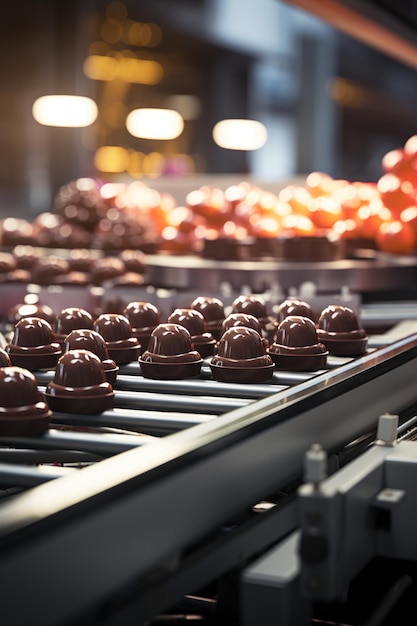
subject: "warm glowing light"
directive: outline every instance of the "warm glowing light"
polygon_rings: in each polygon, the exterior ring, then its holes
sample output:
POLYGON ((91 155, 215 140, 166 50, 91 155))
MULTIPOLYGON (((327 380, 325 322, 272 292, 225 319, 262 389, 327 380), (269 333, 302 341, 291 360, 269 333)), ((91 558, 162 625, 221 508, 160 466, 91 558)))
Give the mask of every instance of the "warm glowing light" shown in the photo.
POLYGON ((126 171, 128 164, 129 155, 125 148, 118 146, 103 146, 98 148, 94 156, 94 162, 95 166, 98 170, 103 172, 120 173, 126 171))
POLYGON ((62 127, 85 127, 91 125, 96 120, 98 112, 96 103, 90 98, 80 96, 62 95, 47 95, 39 98, 35 101, 32 107, 32 113, 35 120, 42 125, 62 127))
POLYGON ((131 134, 136 137, 148 139, 160 139, 165 140, 174 139, 182 133, 184 126, 184 121, 180 114, 174 110, 166 109, 143 108, 131 111, 127 117, 126 122, 126 127, 131 134))
POLYGON ((163 68, 157 61, 132 58, 125 58, 120 59, 119 66, 119 70, 118 74, 120 79, 126 82, 152 85, 160 82, 163 76, 163 68))
POLYGON ((261 148, 265 143, 267 139, 267 132, 265 127, 261 122, 253 120, 237 119, 227 119, 219 122, 213 127, 213 138, 216 144, 223 148, 238 150, 255 150, 261 148))
POLYGON ((120 55, 116 58, 112 56, 105 56, 97 54, 92 54, 87 57, 83 64, 84 75, 93 80, 111 81, 117 78, 125 82, 132 83, 152 85, 159 83, 163 76, 163 69, 160 63, 156 61, 143 59, 120 55))
POLYGON ((92 54, 86 58, 83 64, 83 70, 85 75, 92 80, 99 80, 108 81, 113 80, 117 77, 118 69, 118 61, 113 57, 96 54, 92 54))
POLYGON ((132 176, 138 178, 144 175, 143 167, 143 163, 145 156, 145 154, 141 152, 131 151, 129 157, 129 161, 127 169, 128 173, 132 176))

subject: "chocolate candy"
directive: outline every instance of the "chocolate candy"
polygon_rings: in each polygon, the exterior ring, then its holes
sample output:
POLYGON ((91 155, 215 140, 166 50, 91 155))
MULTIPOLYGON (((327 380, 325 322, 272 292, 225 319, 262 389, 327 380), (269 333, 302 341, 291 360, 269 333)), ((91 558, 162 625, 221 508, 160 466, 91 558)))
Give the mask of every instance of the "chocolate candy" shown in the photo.
POLYGON ((294 298, 288 298, 281 303, 278 308, 275 323, 277 327, 287 316, 293 315, 305 317, 309 318, 315 322, 314 314, 311 306, 308 302, 294 298))
POLYGON ((132 328, 128 318, 123 315, 115 313, 102 313, 94 322, 94 329, 105 338, 109 356, 118 365, 130 363, 138 358, 140 351, 140 345, 138 339, 132 335, 132 328))
POLYGON ((210 365, 213 377, 217 380, 224 382, 255 383, 267 381, 273 376, 274 364, 270 356, 266 353, 264 343, 258 331, 244 326, 233 326, 225 331, 218 343, 216 353, 210 361, 210 365))
POLYGON ((0 436, 37 435, 44 433, 49 426, 51 411, 38 389, 35 376, 27 369, 13 366, 0 367, 0 436))
POLYGON ((261 321, 260 322, 264 330, 271 321, 268 315, 265 301, 260 297, 252 295, 241 295, 234 300, 232 304, 231 313, 244 313, 252 315, 261 321))
POLYGON ((215 297, 205 296, 198 296, 191 304, 191 308, 197 310, 202 314, 206 321, 207 327, 207 331, 211 333, 216 339, 219 339, 222 333, 222 323, 225 318, 224 304, 221 300, 215 297))
MULTIPOLYGON (((258 318, 250 314, 244 313, 232 313, 227 316, 222 325, 223 333, 230 328, 238 326, 242 326, 246 327, 251 328, 259 333, 262 338, 263 336, 263 331, 261 323, 258 318)), ((265 348, 267 348, 269 344, 267 338, 263 338, 263 343, 265 348)))
POLYGON ((72 330, 79 329, 93 329, 93 317, 89 312, 81 308, 75 307, 69 307, 62 310, 57 316, 55 324, 55 338, 58 343, 63 344, 65 338, 72 330))
POLYGON ((189 331, 194 347, 200 354, 204 358, 209 356, 213 356, 216 340, 211 333, 207 332, 207 325, 204 316, 198 310, 183 308, 176 308, 168 318, 169 323, 179 324, 183 326, 189 331))
POLYGON ((165 324, 159 324, 152 332, 149 341, 148 348, 139 359, 139 362, 143 376, 148 378, 168 380, 169 379, 178 379, 194 377, 199 375, 203 360, 199 352, 194 349, 190 333, 185 327, 178 324, 169 323, 165 324))
POLYGON ((9 355, 11 361, 14 366, 22 367, 32 371, 37 370, 54 368, 62 352, 60 345, 54 339, 52 326, 44 319, 37 317, 24 317, 15 324, 13 336, 11 342, 6 345, 6 350, 9 355))
POLYGON ((103 363, 97 355, 87 350, 69 350, 62 355, 57 364, 53 380, 48 383, 45 392, 45 397, 50 408, 55 411, 91 414, 100 413, 113 407, 114 393, 112 386, 106 379, 103 363))
POLYGON ((329 305, 320 314, 317 326, 317 334, 319 339, 326 347, 331 355, 344 356, 354 356, 366 353, 368 338, 365 330, 360 328, 359 320, 356 314, 351 308, 340 305, 329 305))
POLYGON ((156 306, 149 302, 141 301, 132 301, 124 308, 123 313, 129 320, 131 324, 133 337, 137 337, 143 351, 147 349, 149 338, 152 332, 161 321, 161 317, 159 309, 156 306))
POLYGON ((315 324, 311 319, 306 317, 292 315, 294 316, 287 316, 278 326, 273 343, 270 346, 267 351, 278 368, 283 369, 301 371, 313 371, 324 368, 327 360, 328 352, 324 344, 320 343, 317 334, 315 324))
POLYGON ((63 346, 63 351, 66 352, 70 350, 89 350, 98 356, 102 362, 104 367, 106 379, 111 385, 115 384, 119 368, 115 362, 111 359, 109 357, 107 346, 104 338, 96 331, 89 329, 74 329, 65 338, 63 346))

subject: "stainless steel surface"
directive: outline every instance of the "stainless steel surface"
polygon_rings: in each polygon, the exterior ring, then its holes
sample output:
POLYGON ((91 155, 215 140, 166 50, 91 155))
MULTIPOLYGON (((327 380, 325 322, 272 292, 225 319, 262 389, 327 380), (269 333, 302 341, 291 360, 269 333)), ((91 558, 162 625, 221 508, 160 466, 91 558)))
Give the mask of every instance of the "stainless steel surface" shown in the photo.
POLYGON ((203 285, 205 290, 219 293, 220 286, 226 283, 239 292, 243 286, 250 286, 254 292, 262 293, 278 283, 284 291, 298 286, 307 281, 315 283, 318 291, 338 293, 342 286, 348 286, 352 291, 365 292, 372 292, 391 289, 409 288, 416 280, 417 256, 397 256, 374 252, 366 259, 347 259, 325 262, 293 262, 268 260, 238 261, 224 261, 204 259, 194 256, 149 255, 149 279, 151 283, 160 287, 191 290, 198 289, 203 285))

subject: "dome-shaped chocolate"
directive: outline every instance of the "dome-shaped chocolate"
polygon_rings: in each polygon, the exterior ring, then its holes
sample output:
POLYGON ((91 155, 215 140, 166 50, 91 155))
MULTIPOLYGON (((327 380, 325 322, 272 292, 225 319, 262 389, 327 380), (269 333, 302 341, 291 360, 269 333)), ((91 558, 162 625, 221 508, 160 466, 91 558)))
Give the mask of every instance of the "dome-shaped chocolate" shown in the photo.
POLYGON ((277 310, 276 321, 276 325, 278 325, 287 317, 293 315, 305 317, 309 318, 315 322, 315 319, 313 311, 311 306, 308 302, 294 298, 289 298, 281 302, 277 310))
POLYGON ((196 376, 200 373, 202 362, 202 358, 199 352, 193 347, 191 336, 187 329, 179 324, 168 323, 166 324, 160 324, 153 330, 149 339, 148 348, 142 355, 139 360, 142 373, 145 377, 161 379, 170 379, 187 378, 196 376))
POLYGON ((98 356, 102 362, 104 367, 107 382, 114 386, 119 368, 115 362, 111 359, 109 357, 107 346, 104 338, 96 331, 89 329, 75 329, 66 336, 63 346, 63 351, 66 352, 72 350, 87 350, 92 352, 98 356))
POLYGON ((140 352, 140 345, 137 338, 132 335, 132 328, 128 318, 123 315, 115 313, 102 313, 94 322, 94 329, 105 338, 109 356, 118 365, 129 363, 137 359, 140 352))
POLYGON ((198 310, 185 308, 176 308, 168 318, 168 323, 180 324, 188 330, 191 336, 194 347, 200 354, 204 358, 213 355, 216 341, 212 334, 207 331, 207 324, 205 318, 198 310))
POLYGON ((233 301, 231 309, 231 313, 246 313, 252 315, 260 320, 261 324, 264 325, 263 321, 269 320, 265 301, 261 298, 257 296, 251 295, 240 295, 233 301))
POLYGON ((324 344, 320 343, 317 334, 315 324, 309 317, 295 316, 288 316, 278 325, 274 341, 267 350, 277 367, 281 369, 308 371, 313 371, 324 368, 326 364, 328 352, 324 344))
POLYGON ((13 336, 10 342, 6 346, 6 350, 13 365, 26 368, 32 371, 35 370, 54 368, 58 359, 62 353, 59 343, 55 342, 52 327, 46 320, 36 317, 25 317, 15 324, 13 336))
POLYGON ((366 352, 368 339, 366 331, 360 327, 359 321, 357 315, 354 310, 346 306, 340 305, 330 305, 321 311, 317 325, 317 334, 319 339, 327 348, 330 354, 340 356, 354 356, 362 354, 366 352))
POLYGON ((161 323, 161 315, 159 309, 152 303, 144 301, 132 301, 127 304, 123 311, 123 313, 129 320, 132 327, 132 332, 133 336, 137 337, 143 351, 147 349, 150 334, 159 323, 161 323))
POLYGON ((160 322, 160 311, 155 305, 149 302, 139 301, 132 301, 125 307, 124 314, 130 321, 133 329, 152 328, 152 331, 160 322))
POLYGON ((36 317, 44 319, 49 322, 51 326, 55 325, 56 316, 53 310, 48 305, 42 304, 31 304, 22 303, 12 306, 7 315, 7 322, 14 325, 23 318, 32 317, 36 317))
POLYGON ((69 308, 62 309, 56 318, 55 327, 55 340, 62 344, 64 342, 65 338, 72 330, 79 329, 88 329, 92 330, 94 321, 92 315, 87 311, 81 308, 75 307, 67 307, 69 308))
POLYGON ((242 326, 254 329, 262 336, 262 327, 260 322, 258 318, 253 315, 245 313, 230 313, 225 319, 222 324, 223 333, 230 328, 237 326, 242 326))
POLYGON ((251 328, 259 333, 263 340, 264 347, 266 348, 270 345, 267 337, 264 337, 264 332, 260 320, 254 316, 250 314, 244 313, 230 313, 225 319, 222 324, 222 329, 223 333, 230 328, 238 326, 242 326, 246 327, 251 328))
POLYGON ((227 382, 236 382, 249 383, 262 382, 268 380, 273 376, 274 364, 271 358, 265 351, 265 346, 262 338, 258 331, 245 326, 233 326, 224 332, 217 345, 215 354, 211 360, 210 365, 213 376, 216 380, 227 382))
POLYGON ((53 380, 48 383, 45 392, 45 397, 51 409, 62 412, 99 413, 113 407, 114 392, 111 384, 107 382, 103 364, 97 355, 87 350, 69 350, 62 355, 57 364, 53 380))
POLYGON ((38 389, 35 376, 27 369, 14 366, 0 367, 0 435, 4 436, 27 435, 34 435, 41 434, 48 429, 51 412, 38 389))
POLYGON ((225 318, 224 304, 221 300, 215 297, 207 296, 200 296, 195 298, 191 304, 191 308, 200 312, 205 318, 207 326, 207 331, 211 333, 216 339, 220 338, 222 331, 222 323, 225 318))

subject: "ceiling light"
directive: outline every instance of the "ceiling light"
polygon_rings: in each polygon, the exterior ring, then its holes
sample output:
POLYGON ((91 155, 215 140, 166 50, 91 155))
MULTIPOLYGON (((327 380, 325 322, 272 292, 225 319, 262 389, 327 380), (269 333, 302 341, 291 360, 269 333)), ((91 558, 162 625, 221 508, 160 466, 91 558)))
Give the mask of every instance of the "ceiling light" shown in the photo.
POLYGON ((136 137, 155 140, 160 139, 165 140, 174 139, 182 133, 184 126, 184 121, 180 114, 176 111, 168 109, 146 108, 132 110, 127 117, 126 122, 126 127, 131 134, 136 137))
POLYGON ((96 120, 98 112, 96 103, 90 98, 81 96, 63 95, 48 95, 38 98, 33 104, 32 109, 32 113, 35 120, 42 125, 62 127, 83 127, 91 125, 96 120))
POLYGON ((216 144, 223 148, 237 150, 243 150, 247 151, 259 149, 264 145, 267 139, 267 132, 265 127, 260 121, 241 119, 226 119, 217 123, 213 129, 213 138, 216 144))

